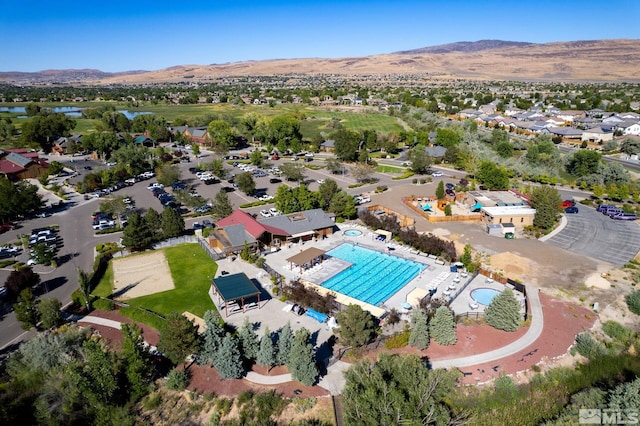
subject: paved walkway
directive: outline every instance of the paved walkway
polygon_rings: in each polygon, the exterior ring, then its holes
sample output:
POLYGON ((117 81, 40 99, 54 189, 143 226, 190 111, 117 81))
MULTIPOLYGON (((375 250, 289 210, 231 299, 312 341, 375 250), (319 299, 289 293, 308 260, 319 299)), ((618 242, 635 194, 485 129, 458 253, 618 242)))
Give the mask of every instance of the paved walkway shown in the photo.
MULTIPOLYGON (((516 354, 536 341, 541 335, 544 325, 544 318, 538 289, 529 286, 528 296, 529 300, 531 322, 528 331, 518 340, 508 345, 485 353, 464 357, 431 362, 432 368, 464 367, 486 363, 516 354)), ((318 385, 330 391, 332 395, 340 395, 345 385, 344 373, 351 365, 342 361, 338 361, 327 368, 327 374, 320 381, 318 385)), ((263 385, 276 385, 292 381, 291 374, 268 376, 251 371, 244 378, 251 382, 263 385)), ((91 323, 121 330, 121 322, 94 316, 85 316, 77 319, 77 322, 91 323)))

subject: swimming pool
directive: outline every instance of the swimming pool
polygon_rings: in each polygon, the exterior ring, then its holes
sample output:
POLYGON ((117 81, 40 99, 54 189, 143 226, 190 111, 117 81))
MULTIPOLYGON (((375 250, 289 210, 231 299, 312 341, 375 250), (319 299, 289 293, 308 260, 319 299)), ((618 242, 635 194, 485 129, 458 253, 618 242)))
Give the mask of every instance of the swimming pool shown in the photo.
POLYGON ((489 288, 478 288, 471 291, 471 297, 477 302, 486 306, 490 304, 494 297, 501 293, 500 291, 495 289, 489 288))
POLYGON ((342 233, 346 236, 360 236, 363 234, 362 231, 355 229, 349 229, 343 232, 345 233, 342 233))
POLYGON ((424 269, 426 265, 350 244, 342 244, 326 254, 353 263, 350 267, 321 283, 322 286, 328 289, 376 306, 388 299, 424 269))

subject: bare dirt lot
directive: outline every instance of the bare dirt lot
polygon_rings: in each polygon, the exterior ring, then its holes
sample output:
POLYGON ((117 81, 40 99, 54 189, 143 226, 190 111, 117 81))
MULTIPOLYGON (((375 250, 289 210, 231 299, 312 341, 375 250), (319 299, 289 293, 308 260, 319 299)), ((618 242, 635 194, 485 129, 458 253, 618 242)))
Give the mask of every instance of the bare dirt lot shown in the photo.
POLYGON ((167 260, 162 251, 150 252, 152 253, 124 257, 113 260, 113 277, 114 292, 117 296, 117 299, 124 300, 164 291, 174 289, 174 284, 172 280, 167 260))

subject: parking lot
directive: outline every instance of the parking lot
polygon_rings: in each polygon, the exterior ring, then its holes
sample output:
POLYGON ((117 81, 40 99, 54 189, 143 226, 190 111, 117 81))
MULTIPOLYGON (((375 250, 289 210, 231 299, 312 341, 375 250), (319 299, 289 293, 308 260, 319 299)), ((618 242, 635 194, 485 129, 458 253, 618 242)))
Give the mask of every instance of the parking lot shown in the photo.
POLYGON ((614 220, 590 207, 579 205, 579 213, 566 215, 568 225, 561 231, 546 241, 548 243, 575 253, 611 263, 618 266, 624 265, 640 251, 640 228, 636 222, 628 221, 614 220))

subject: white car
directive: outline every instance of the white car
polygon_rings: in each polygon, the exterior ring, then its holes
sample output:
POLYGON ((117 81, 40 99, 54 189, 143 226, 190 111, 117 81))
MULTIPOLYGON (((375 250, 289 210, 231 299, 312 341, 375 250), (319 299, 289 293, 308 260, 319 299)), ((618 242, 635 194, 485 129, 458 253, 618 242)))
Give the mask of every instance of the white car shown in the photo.
POLYGON ((325 179, 318 179, 317 182, 318 184, 322 184, 325 183, 325 179))
POLYGON ((439 171, 435 171, 431 173, 432 177, 442 177, 443 175, 443 173, 439 171))
POLYGON ((269 201, 275 198, 274 197, 274 196, 267 194, 263 195, 258 198, 260 201, 269 201))
POLYGON ((274 207, 273 207, 269 209, 269 213, 270 212, 272 216, 279 216, 281 213, 274 207))
POLYGON ((159 183, 155 182, 157 183, 153 183, 147 186, 147 189, 151 190, 155 188, 163 189, 165 187, 159 183))
POLYGON ((264 209, 260 211, 260 215, 264 217, 271 217, 272 215, 270 211, 265 209, 264 209))

